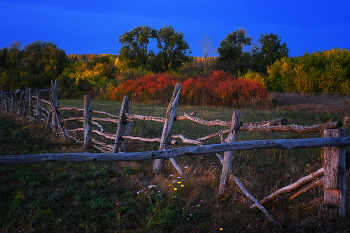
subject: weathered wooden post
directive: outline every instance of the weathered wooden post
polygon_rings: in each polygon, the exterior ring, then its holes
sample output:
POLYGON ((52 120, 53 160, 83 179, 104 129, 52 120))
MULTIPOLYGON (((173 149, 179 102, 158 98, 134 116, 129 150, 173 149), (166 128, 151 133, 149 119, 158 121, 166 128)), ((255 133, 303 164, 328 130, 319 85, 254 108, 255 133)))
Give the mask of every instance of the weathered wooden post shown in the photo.
MULTIPOLYGON (((176 109, 179 98, 182 85, 177 83, 174 90, 172 98, 168 106, 167 112, 166 115, 166 120, 164 126, 160 144, 159 150, 167 150, 169 145, 169 137, 171 132, 171 128, 175 117, 176 109)), ((164 161, 164 159, 155 159, 153 163, 153 173, 160 173, 162 169, 164 161)), ((170 160, 182 177, 184 175, 180 167, 173 158, 170 158, 170 160)))
POLYGON ((41 124, 41 93, 38 89, 37 94, 37 124, 41 124))
MULTIPOLYGON (((346 181, 346 147, 324 147, 324 201, 323 205, 320 205, 319 212, 319 217, 324 220, 328 221, 340 218, 345 218, 346 211, 345 208, 346 181)), ((324 129, 324 137, 346 137, 345 129, 324 129)))
POLYGON ((119 119, 116 132, 116 136, 113 149, 113 153, 117 153, 118 151, 118 145, 121 135, 122 128, 124 116, 124 114, 127 108, 128 98, 128 96, 124 96, 120 111, 119 115, 119 119))
MULTIPOLYGON (((51 81, 52 87, 52 96, 54 104, 54 107, 56 107, 57 103, 58 94, 59 80, 56 79, 54 82, 53 80, 51 81)), ((58 124, 57 119, 56 117, 52 117, 53 131, 56 135, 58 132, 58 124)))
POLYGON ((90 111, 90 96, 88 95, 84 95, 84 143, 83 147, 85 148, 89 145, 91 138, 91 130, 90 126, 91 122, 90 111))
POLYGON ((23 111, 23 118, 25 118, 27 114, 27 108, 28 94, 28 90, 29 89, 25 90, 24 94, 24 98, 23 111))
POLYGON ((29 103, 28 102, 29 113, 30 121, 33 122, 34 120, 33 108, 32 95, 32 88, 27 89, 30 91, 28 91, 29 99, 28 97, 29 103))
MULTIPOLYGON (((130 132, 131 125, 131 121, 128 121, 124 132, 124 136, 128 136, 130 132)), ((121 150, 122 152, 126 152, 126 148, 128 140, 129 139, 125 139, 122 141, 121 150)), ((132 102, 133 101, 129 101, 128 104, 126 111, 127 113, 131 114, 132 102)))
POLYGON ((7 101, 7 95, 6 94, 8 93, 2 92, 3 102, 5 111, 9 112, 7 111, 9 111, 7 101))
POLYGON ((22 112, 23 103, 24 93, 25 92, 21 91, 20 96, 20 101, 18 111, 18 116, 19 118, 22 112))
MULTIPOLYGON (((223 197, 225 194, 229 178, 232 159, 233 153, 233 151, 225 151, 224 154, 224 160, 222 164, 223 165, 221 177, 220 181, 219 192, 218 194, 219 198, 223 197)), ((239 131, 241 115, 239 110, 233 112, 231 126, 231 130, 228 136, 225 140, 224 142, 226 143, 230 143, 235 141, 237 136, 238 129, 239 131)))
POLYGON ((12 86, 11 89, 11 112, 14 112, 14 94, 12 86))

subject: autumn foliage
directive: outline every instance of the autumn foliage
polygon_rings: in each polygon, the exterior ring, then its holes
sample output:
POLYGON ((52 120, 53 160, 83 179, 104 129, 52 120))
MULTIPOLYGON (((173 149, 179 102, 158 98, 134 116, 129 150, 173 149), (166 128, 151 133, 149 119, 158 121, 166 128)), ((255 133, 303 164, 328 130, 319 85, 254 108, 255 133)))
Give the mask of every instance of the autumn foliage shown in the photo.
POLYGON ((180 82, 178 76, 165 73, 152 74, 140 77, 134 80, 128 80, 115 89, 110 97, 111 100, 120 100, 126 95, 137 101, 146 102, 150 102, 154 101, 164 103, 168 103, 173 93, 173 89, 176 83, 181 83, 182 85, 180 100, 180 104, 214 106, 224 106, 228 107, 237 106, 242 106, 253 101, 258 103, 267 99, 268 93, 264 85, 256 81, 252 80, 239 79, 229 73, 221 71, 215 71, 207 78, 200 77, 194 78, 190 78, 180 82))

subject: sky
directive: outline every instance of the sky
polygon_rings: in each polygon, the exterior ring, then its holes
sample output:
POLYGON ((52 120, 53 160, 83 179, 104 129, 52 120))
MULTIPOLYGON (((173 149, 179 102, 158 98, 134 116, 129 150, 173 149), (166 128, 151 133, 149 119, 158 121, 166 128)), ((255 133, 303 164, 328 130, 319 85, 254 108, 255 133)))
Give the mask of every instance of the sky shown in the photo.
POLYGON ((14 41, 21 41, 23 46, 36 41, 52 41, 68 54, 118 54, 121 46, 118 40, 120 35, 138 26, 146 25, 157 30, 166 25, 170 25, 177 31, 182 32, 192 51, 191 56, 203 56, 197 43, 206 34, 213 38, 213 46, 217 48, 222 40, 230 33, 243 27, 256 43, 262 34, 268 33, 278 34, 289 49, 289 56, 300 56, 308 52, 328 50, 334 48, 350 49, 350 0, 288 0, 240 0, 179 0, 175 1, 167 0, 100 0, 0 0, 0 18, 1 22, 0 48, 7 47, 14 41))

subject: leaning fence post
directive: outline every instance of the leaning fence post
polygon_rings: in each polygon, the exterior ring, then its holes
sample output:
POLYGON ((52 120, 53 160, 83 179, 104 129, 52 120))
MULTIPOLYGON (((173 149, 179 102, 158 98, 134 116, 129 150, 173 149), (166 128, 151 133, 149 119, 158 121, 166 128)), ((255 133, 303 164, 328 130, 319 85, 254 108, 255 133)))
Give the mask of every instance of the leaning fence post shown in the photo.
POLYGON ((28 105, 29 109, 29 113, 30 121, 32 121, 33 123, 34 118, 33 109, 32 94, 32 88, 29 88, 29 105, 28 103, 29 107, 28 105))
POLYGON ((4 91, 3 93, 3 99, 4 109, 8 112, 9 111, 7 101, 7 95, 4 91))
POLYGON ((41 93, 38 89, 37 94, 37 124, 41 124, 41 93))
POLYGON ((123 124, 124 114, 127 107, 128 100, 128 96, 124 96, 120 111, 119 115, 119 119, 116 132, 116 136, 114 144, 113 153, 117 153, 118 151, 118 145, 121 135, 122 126, 123 124))
MULTIPOLYGON (((166 120, 164 126, 160 144, 159 150, 167 150, 169 145, 169 138, 171 131, 172 124, 174 120, 176 111, 176 108, 179 98, 182 85, 177 83, 174 90, 172 98, 168 106, 166 117, 166 120)), ((162 169, 164 161, 164 159, 155 159, 153 163, 153 173, 160 173, 162 169)), ((173 158, 170 158, 170 160, 182 177, 184 175, 180 167, 173 158)))
MULTIPOLYGON (((128 136, 130 132, 131 125, 131 121, 128 121, 124 132, 124 136, 128 136)), ((122 142, 121 149, 122 152, 126 152, 126 150, 128 139, 124 139, 122 142)), ((126 112, 130 114, 131 114, 132 102, 133 101, 129 101, 128 104, 126 112)))
POLYGON ((91 138, 91 130, 90 123, 91 125, 90 110, 90 96, 88 95, 84 95, 84 143, 83 147, 85 148, 89 145, 91 138))
MULTIPOLYGON (((52 96, 54 103, 54 107, 56 107, 57 103, 58 94, 59 80, 56 79, 54 82, 53 80, 51 81, 52 87, 52 96)), ((52 117, 53 131, 56 134, 58 131, 58 124, 57 119, 56 117, 52 117)))
MULTIPOLYGON (((220 198, 224 196, 228 182, 229 178, 231 165, 233 153, 233 151, 225 151, 224 154, 224 158, 222 172, 220 182, 219 191, 218 195, 220 198)), ((235 141, 237 136, 237 133, 239 129, 240 125, 240 110, 239 112, 238 110, 233 112, 231 124, 231 130, 228 137, 225 139, 225 143, 230 143, 235 141)))
MULTIPOLYGON (((44 128, 48 128, 50 125, 51 120, 52 116, 52 108, 50 104, 49 109, 48 115, 46 121, 46 127, 44 128)), ((52 81, 51 79, 51 93, 53 93, 54 83, 53 79, 52 81)))
MULTIPOLYGON (((345 218, 346 212, 345 205, 346 183, 346 147, 324 147, 324 203, 320 205, 319 212, 319 217, 324 220, 328 221, 340 218, 345 218)), ((346 135, 345 129, 324 129, 324 137, 345 137, 346 135)))

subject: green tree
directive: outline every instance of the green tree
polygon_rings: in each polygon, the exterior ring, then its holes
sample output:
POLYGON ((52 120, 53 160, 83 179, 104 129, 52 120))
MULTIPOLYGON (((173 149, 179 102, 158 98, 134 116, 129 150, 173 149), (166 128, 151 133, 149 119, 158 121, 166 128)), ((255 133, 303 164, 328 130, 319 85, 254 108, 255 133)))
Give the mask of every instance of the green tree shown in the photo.
POLYGON ((245 73, 249 69, 250 59, 250 53, 245 51, 245 47, 246 48, 251 45, 252 38, 248 36, 245 29, 239 29, 227 35, 226 38, 221 41, 218 49, 219 57, 218 62, 220 63, 218 68, 223 67, 225 71, 230 71, 235 74, 245 73))
POLYGON ((142 68, 146 67, 148 60, 150 56, 154 56, 154 51, 148 51, 148 46, 151 39, 156 39, 157 35, 157 31, 147 26, 139 26, 127 32, 126 32, 119 37, 119 42, 123 44, 119 53, 119 62, 121 62, 125 68, 135 68, 142 67, 142 68))
POLYGON ((185 40, 183 33, 175 31, 172 26, 164 26, 163 28, 159 29, 157 39, 157 48, 160 50, 157 55, 157 59, 162 65, 163 71, 168 71, 169 69, 176 70, 185 62, 189 62, 189 56, 187 55, 191 53, 189 46, 185 40))
POLYGON ((261 37, 257 40, 260 44, 260 48, 256 48, 253 52, 252 67, 254 71, 259 72, 266 74, 267 72, 267 67, 272 65, 276 60, 279 60, 284 57, 288 57, 288 54, 289 50, 287 47, 286 43, 281 43, 281 37, 280 37, 276 34, 271 33, 267 34, 265 32, 265 35, 261 34, 261 37))
POLYGON ((6 61, 7 67, 12 70, 18 70, 18 66, 20 61, 21 61, 23 55, 22 52, 22 45, 20 41, 12 41, 14 42, 10 43, 10 47, 7 54, 6 61))

